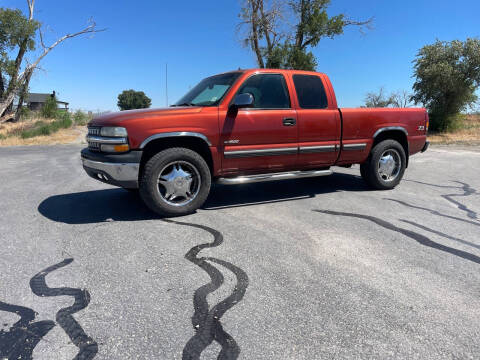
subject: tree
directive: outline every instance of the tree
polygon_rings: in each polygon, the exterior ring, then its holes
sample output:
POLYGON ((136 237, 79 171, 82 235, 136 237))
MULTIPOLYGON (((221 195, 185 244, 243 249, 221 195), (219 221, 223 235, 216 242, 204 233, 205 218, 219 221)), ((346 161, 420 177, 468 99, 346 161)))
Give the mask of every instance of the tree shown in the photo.
POLYGON ((241 21, 238 28, 247 28, 242 44, 251 48, 255 54, 258 66, 262 68, 279 68, 309 70, 315 70, 317 65, 315 57, 310 49, 318 45, 321 39, 326 37, 331 39, 342 34, 346 26, 369 26, 373 20, 358 21, 347 18, 345 14, 341 14, 330 17, 327 13, 331 0, 280 0, 244 0, 244 4, 239 15, 241 21), (292 27, 288 24, 293 19, 296 24, 292 27))
POLYGON ((371 92, 367 93, 364 99, 365 103, 364 107, 372 108, 377 107, 384 107, 405 108, 409 107, 411 103, 411 95, 405 90, 393 92, 387 96, 385 93, 384 87, 380 87, 377 93, 371 92))
POLYGON ((35 50, 35 35, 40 26, 38 22, 33 19, 33 12, 28 18, 23 15, 21 11, 17 9, 8 9, 0 8, 0 101, 11 92, 16 87, 20 85, 16 83, 25 52, 35 50), (15 59, 9 57, 10 53, 14 52, 15 48, 19 48, 15 59), (9 79, 8 85, 5 89, 6 79, 9 79))
POLYGON ((43 58, 57 46, 66 40, 81 35, 95 33, 104 30, 97 30, 95 22, 91 21, 86 27, 78 32, 65 35, 58 39, 50 45, 45 45, 43 38, 43 34, 39 23, 33 19, 35 0, 27 0, 29 12, 28 18, 23 15, 20 10, 0 9, 0 90, 4 90, 0 96, 0 123, 11 118, 4 114, 11 106, 15 97, 19 95, 28 88, 28 83, 33 73, 43 58), (24 59, 26 52, 34 50, 37 33, 42 50, 38 57, 32 61, 27 61, 24 59), (15 59, 9 58, 9 54, 13 54, 16 49, 17 53, 15 59), (8 85, 4 91, 5 74, 8 78, 8 85))
POLYGON ((391 94, 390 97, 393 107, 400 108, 407 108, 411 106, 411 99, 412 95, 405 90, 401 90, 403 91, 398 91, 391 94))
POLYGON ((385 91, 383 87, 380 87, 378 92, 374 93, 374 92, 367 93, 365 97, 365 107, 371 108, 375 108, 388 107, 392 105, 393 101, 392 96, 388 97, 385 95, 385 91))
POLYGON ((428 109, 430 117, 430 125, 433 130, 447 131, 452 125, 460 112, 475 104, 477 100, 475 92, 480 85, 480 40, 470 38, 463 42, 458 40, 449 42, 437 40, 434 44, 427 45, 420 49, 414 61, 414 75, 416 79, 413 86, 414 92, 412 99, 416 104, 422 104, 428 109))
POLYGON ((125 90, 120 94, 118 96, 118 100, 117 105, 122 111, 125 110, 148 108, 151 106, 151 99, 142 91, 136 91, 131 89, 129 90, 125 90))
POLYGON ((54 118, 57 114, 58 110, 57 99, 54 93, 47 97, 47 98, 42 108, 41 112, 43 117, 46 118, 54 118))

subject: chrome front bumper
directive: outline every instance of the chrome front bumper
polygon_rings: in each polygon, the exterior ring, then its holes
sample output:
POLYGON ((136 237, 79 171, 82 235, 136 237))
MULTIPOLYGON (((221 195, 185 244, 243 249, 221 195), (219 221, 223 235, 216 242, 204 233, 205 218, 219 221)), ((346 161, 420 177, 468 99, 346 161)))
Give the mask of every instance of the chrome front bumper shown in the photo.
POLYGON ((138 188, 138 179, 140 164, 138 163, 120 163, 100 162, 87 159, 82 157, 82 162, 84 170, 86 171, 88 175, 97 180, 114 185, 126 188, 138 188))

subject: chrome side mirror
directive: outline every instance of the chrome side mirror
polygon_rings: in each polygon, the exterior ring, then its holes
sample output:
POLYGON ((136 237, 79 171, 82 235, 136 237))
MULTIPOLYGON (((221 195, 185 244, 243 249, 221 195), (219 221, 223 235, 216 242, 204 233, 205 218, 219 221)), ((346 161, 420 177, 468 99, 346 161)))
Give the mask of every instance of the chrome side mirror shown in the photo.
POLYGON ((236 95, 232 104, 232 106, 238 109, 241 108, 245 108, 252 107, 254 104, 254 98, 252 94, 248 93, 243 93, 245 94, 240 94, 236 95))

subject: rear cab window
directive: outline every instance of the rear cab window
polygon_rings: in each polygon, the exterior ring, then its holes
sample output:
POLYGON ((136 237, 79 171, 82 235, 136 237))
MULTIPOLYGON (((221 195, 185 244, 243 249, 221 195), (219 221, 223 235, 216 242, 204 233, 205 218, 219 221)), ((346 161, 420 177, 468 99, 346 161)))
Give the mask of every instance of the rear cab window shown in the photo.
POLYGON ((311 75, 305 75, 295 74, 293 76, 293 80, 296 91, 299 104, 300 108, 305 109, 326 109, 328 106, 328 101, 324 86, 322 81, 319 76, 311 75))

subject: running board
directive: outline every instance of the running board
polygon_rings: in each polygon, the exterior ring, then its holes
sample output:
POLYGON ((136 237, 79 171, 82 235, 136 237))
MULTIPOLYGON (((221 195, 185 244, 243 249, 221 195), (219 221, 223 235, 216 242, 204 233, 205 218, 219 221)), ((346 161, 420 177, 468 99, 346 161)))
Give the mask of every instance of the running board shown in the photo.
POLYGON ((315 170, 311 171, 298 171, 277 173, 263 174, 244 176, 229 178, 221 178, 217 179, 217 183, 225 185, 230 185, 251 183, 280 180, 294 179, 314 177, 331 175, 333 171, 329 170, 315 170))

